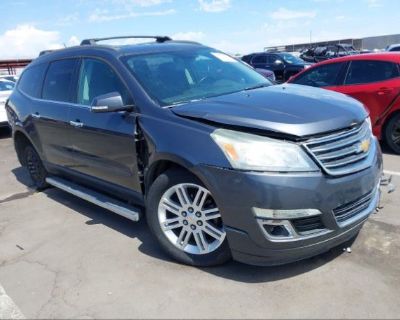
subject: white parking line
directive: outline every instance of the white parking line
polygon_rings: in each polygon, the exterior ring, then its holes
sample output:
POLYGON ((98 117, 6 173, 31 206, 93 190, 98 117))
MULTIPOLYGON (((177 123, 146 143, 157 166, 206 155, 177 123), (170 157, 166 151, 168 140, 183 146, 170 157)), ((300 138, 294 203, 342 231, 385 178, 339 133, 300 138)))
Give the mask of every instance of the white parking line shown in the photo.
POLYGON ((17 306, 13 301, 6 293, 3 287, 0 284, 0 319, 25 319, 25 317, 17 306))
POLYGON ((394 171, 384 170, 384 173, 388 175, 391 175, 400 176, 400 172, 394 171))

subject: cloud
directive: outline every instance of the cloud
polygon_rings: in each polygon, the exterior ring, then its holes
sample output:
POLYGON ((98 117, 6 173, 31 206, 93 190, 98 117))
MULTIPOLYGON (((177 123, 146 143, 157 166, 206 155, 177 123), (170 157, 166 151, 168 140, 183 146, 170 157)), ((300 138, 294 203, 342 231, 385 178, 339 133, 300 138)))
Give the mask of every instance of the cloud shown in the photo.
POLYGON ((0 35, 0 59, 15 58, 33 58, 37 57, 40 51, 48 49, 55 49, 63 47, 60 37, 59 32, 55 31, 48 31, 39 29, 32 25, 27 24, 17 25, 16 29, 11 29, 6 31, 0 35))
POLYGON ((67 42, 66 44, 68 47, 72 46, 76 46, 80 44, 81 41, 75 36, 71 36, 67 42))
POLYGON ((176 13, 176 9, 171 9, 160 11, 139 12, 135 12, 133 11, 121 14, 110 14, 108 10, 100 10, 98 9, 92 14, 88 17, 89 22, 105 22, 125 19, 132 18, 148 16, 160 16, 171 15, 176 13))
POLYGON ((170 0, 113 0, 113 3, 127 5, 127 6, 132 5, 143 7, 147 7, 159 5, 165 3, 169 3, 172 1, 170 0))
POLYGON ((187 32, 180 32, 173 35, 172 34, 172 39, 177 40, 198 41, 200 41, 204 39, 205 38, 205 34, 203 32, 199 32, 189 31, 187 32))
POLYGON ((200 8, 202 11, 209 12, 220 12, 228 10, 231 6, 231 0, 198 0, 199 2, 200 8))
POLYGON ((78 21, 79 19, 79 14, 78 12, 74 12, 74 13, 67 15, 58 20, 57 25, 62 26, 68 26, 72 25, 78 21))
POLYGON ((304 18, 314 18, 316 15, 316 11, 306 11, 290 10, 282 7, 275 11, 270 14, 271 18, 275 20, 288 20, 304 18))
POLYGON ((369 8, 374 8, 381 7, 384 5, 381 2, 381 0, 367 0, 367 4, 369 8))

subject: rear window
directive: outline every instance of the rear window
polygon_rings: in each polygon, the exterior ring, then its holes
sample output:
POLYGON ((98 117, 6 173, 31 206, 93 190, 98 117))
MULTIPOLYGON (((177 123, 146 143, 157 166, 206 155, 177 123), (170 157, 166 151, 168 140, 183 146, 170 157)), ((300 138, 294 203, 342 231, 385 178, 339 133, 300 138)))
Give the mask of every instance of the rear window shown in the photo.
POLYGON ((348 72, 346 77, 345 84, 349 85, 354 84, 359 84, 370 83, 388 80, 394 78, 399 77, 399 73, 398 66, 394 63, 383 61, 352 61, 348 72))
POLYGON ((24 71, 21 78, 18 83, 18 88, 24 93, 29 96, 36 98, 40 98, 41 89, 44 75, 46 68, 47 64, 43 64, 30 67, 24 71))
POLYGON ((51 63, 47 72, 45 80, 43 87, 43 93, 42 98, 48 100, 64 102, 71 102, 71 92, 73 76, 77 63, 77 59, 68 59, 56 61, 51 63))

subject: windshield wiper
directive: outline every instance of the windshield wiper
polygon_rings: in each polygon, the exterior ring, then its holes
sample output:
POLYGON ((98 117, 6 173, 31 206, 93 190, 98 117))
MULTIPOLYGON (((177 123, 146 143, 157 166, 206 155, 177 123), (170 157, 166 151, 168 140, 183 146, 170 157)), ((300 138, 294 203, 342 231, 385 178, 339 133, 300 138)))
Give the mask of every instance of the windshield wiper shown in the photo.
POLYGON ((271 85, 268 83, 263 83, 265 84, 260 84, 250 87, 246 87, 248 88, 243 89, 243 91, 248 91, 257 89, 269 86, 271 85))

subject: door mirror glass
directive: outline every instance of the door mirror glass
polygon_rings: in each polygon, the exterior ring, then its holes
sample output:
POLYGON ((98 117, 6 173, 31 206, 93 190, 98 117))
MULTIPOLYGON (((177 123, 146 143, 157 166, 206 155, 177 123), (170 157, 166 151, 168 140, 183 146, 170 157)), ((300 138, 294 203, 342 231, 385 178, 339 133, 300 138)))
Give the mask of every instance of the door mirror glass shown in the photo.
POLYGON ((130 111, 132 110, 132 106, 125 106, 123 102, 123 100, 121 96, 118 92, 111 92, 111 93, 100 95, 94 98, 91 105, 91 111, 97 113, 113 112, 122 111, 130 111))

